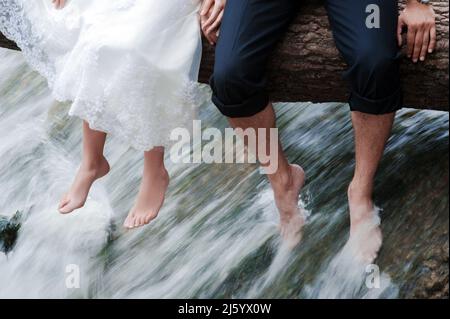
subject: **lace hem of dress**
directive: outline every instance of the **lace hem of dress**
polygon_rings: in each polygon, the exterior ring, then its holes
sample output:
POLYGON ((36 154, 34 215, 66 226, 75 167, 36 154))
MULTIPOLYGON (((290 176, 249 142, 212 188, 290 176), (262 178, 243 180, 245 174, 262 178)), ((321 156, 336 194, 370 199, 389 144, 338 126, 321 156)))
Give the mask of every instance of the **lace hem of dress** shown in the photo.
MULTIPOLYGON (((22 51, 28 63, 33 69, 37 71, 47 79, 49 86, 53 85, 55 77, 55 70, 52 62, 48 55, 45 53, 40 44, 44 42, 43 36, 33 30, 34 27, 26 17, 22 5, 14 0, 0 0, 0 31, 8 38, 14 41, 22 51)), ((30 6, 32 6, 34 1, 30 1, 30 6)))
MULTIPOLYGON (((197 117, 198 107, 204 103, 208 98, 208 94, 204 88, 197 82, 190 81, 186 83, 183 89, 175 95, 183 104, 178 106, 183 110, 170 118, 160 119, 165 124, 157 128, 153 127, 153 129, 148 131, 148 134, 139 134, 123 125, 111 125, 111 123, 117 123, 124 120, 110 117, 101 116, 93 110, 103 109, 105 102, 97 101, 97 102, 81 100, 76 100, 72 105, 69 111, 69 115, 77 117, 89 123, 89 127, 94 130, 104 132, 113 136, 123 143, 139 151, 148 151, 156 147, 161 147, 170 148, 176 141, 170 138, 172 131, 178 128, 186 129, 190 132, 192 131, 193 121, 197 117)), ((63 102, 67 100, 60 95, 57 100, 63 102)), ((160 103, 155 107, 163 108, 167 105, 160 103)), ((136 121, 136 127, 143 125, 142 121, 136 121)))

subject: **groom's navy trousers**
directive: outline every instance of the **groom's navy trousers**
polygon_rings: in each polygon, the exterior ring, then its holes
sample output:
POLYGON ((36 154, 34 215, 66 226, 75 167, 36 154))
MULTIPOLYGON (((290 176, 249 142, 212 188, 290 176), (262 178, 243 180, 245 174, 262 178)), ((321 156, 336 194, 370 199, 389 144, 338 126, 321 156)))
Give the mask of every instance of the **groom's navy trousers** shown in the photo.
MULTIPOLYGON (((302 0, 228 0, 216 50, 215 70, 210 82, 213 92, 213 101, 224 115, 230 117, 248 117, 257 114, 267 106, 270 100, 267 88, 267 66, 274 49, 297 12, 297 7, 302 4, 302 0)), ((348 64, 348 69, 344 74, 350 85, 351 92, 349 103, 352 111, 374 114, 384 114, 394 112, 402 107, 402 96, 399 71, 400 53, 396 38, 398 15, 397 0, 326 0, 326 6, 337 47, 348 64), (380 28, 368 28, 366 21, 371 12, 366 12, 367 7, 374 4, 378 6, 380 15, 380 28)))

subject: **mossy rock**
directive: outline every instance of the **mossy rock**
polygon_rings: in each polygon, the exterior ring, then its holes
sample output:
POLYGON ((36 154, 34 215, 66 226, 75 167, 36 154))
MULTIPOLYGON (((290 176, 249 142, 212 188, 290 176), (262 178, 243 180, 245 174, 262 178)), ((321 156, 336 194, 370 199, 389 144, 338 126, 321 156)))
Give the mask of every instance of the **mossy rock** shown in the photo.
POLYGON ((16 242, 22 219, 22 215, 20 212, 16 212, 11 218, 4 216, 0 216, 0 251, 6 254, 12 250, 16 242))

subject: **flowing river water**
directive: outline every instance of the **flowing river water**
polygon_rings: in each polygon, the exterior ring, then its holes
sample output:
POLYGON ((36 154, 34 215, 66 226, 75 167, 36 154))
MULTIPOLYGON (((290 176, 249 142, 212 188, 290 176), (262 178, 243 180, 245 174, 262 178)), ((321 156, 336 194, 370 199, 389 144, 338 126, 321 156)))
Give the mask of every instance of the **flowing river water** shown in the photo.
MULTIPOLYGON (((342 104, 277 104, 281 137, 290 159, 307 169, 308 181, 301 199, 309 215, 303 242, 293 250, 287 249, 280 240, 277 227, 278 218, 267 181, 252 164, 167 164, 172 178, 165 204, 157 220, 147 227, 133 231, 125 231, 121 226, 137 192, 141 175, 142 155, 111 138, 105 151, 113 169, 106 178, 95 184, 86 206, 74 214, 63 216, 57 213, 57 201, 70 184, 80 159, 81 121, 67 116, 68 105, 54 103, 44 80, 27 66, 19 53, 1 49, 0 55, 0 215, 11 216, 17 211, 22 212, 23 222, 14 249, 7 254, 0 253, 0 297, 50 298, 396 298, 420 296, 423 278, 432 275, 433 266, 428 263, 443 255, 448 268, 448 113, 405 109, 400 112, 377 179, 376 202, 381 207, 385 242, 377 262, 380 272, 379 287, 369 289, 366 283, 368 272, 340 252, 348 237, 349 226, 346 190, 354 167, 351 123, 347 106, 342 104), (80 287, 76 290, 66 284, 72 268, 80 271, 80 287)), ((199 110, 204 127, 226 128, 226 121, 211 104, 206 104, 199 110)))

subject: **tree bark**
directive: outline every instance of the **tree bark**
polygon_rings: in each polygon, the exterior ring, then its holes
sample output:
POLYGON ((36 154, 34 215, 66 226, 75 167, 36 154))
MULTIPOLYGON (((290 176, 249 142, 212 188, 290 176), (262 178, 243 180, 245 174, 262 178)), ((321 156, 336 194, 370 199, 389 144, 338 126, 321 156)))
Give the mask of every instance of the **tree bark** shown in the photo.
MULTIPOLYGON (((290 27, 285 37, 274 54, 269 70, 271 80, 270 84, 273 101, 293 102, 298 101, 327 102, 343 102, 347 100, 348 92, 348 86, 342 79, 341 75, 346 67, 335 46, 329 27, 328 19, 323 4, 323 0, 303 0, 304 4, 301 8, 298 16, 290 27)), ((449 74, 449 22, 448 18, 449 4, 448 0, 432 0, 437 16, 438 45, 437 49, 424 63, 414 64, 405 58, 402 68, 403 85, 405 93, 405 106, 422 109, 428 109, 449 110, 448 88, 449 74)), ((206 83, 213 69, 214 53, 214 48, 204 42, 204 53, 200 75, 200 81, 206 83)), ((12 49, 18 49, 13 42, 6 40, 0 33, 0 46, 12 49)), ((401 0, 401 7, 406 0, 401 0)))

